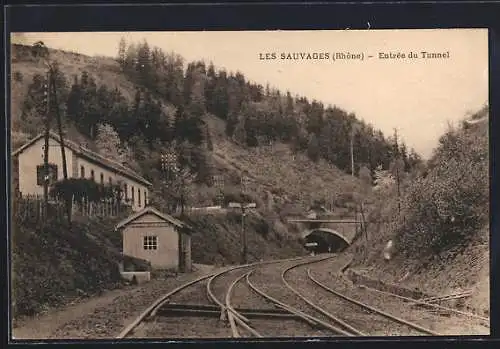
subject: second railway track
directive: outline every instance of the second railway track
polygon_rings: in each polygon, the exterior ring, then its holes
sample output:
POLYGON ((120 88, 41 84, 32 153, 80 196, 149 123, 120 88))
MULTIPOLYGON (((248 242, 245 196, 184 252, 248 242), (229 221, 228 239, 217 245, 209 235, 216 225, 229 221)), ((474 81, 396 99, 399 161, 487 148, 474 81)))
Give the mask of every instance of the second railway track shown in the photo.
POLYGON ((179 287, 160 298, 124 329, 117 338, 154 338, 158 339, 205 338, 317 337, 403 335, 441 335, 436 330, 428 328, 385 311, 384 307, 377 308, 350 297, 345 292, 349 289, 344 287, 342 293, 333 285, 341 279, 342 259, 334 258, 336 255, 321 255, 312 257, 304 257, 281 260, 261 262, 231 267, 201 277, 179 287), (331 281, 332 275, 324 268, 320 276, 330 275, 330 282, 316 278, 316 274, 310 270, 310 266, 322 266, 333 259, 337 271, 334 275, 340 279, 331 281))

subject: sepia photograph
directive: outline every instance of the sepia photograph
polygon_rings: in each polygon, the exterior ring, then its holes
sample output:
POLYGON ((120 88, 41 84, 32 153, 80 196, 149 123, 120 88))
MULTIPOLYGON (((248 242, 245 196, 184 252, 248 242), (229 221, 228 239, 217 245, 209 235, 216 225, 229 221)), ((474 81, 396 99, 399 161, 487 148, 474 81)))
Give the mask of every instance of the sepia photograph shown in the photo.
POLYGON ((243 31, 71 32, 19 32, 10 34, 10 290, 10 340, 178 340, 187 339, 316 338, 490 335, 490 229, 488 29, 445 29, 367 30, 243 31))

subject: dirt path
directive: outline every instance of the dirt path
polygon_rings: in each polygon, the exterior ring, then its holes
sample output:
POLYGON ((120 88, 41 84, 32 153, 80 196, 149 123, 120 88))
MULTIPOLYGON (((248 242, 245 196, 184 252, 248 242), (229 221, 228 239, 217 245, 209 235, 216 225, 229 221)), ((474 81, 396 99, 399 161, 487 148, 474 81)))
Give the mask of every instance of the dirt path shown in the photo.
POLYGON ((159 297, 182 284, 214 270, 213 266, 195 265, 196 271, 189 274, 181 274, 175 277, 159 278, 139 286, 126 286, 120 289, 105 292, 103 295, 79 301, 60 309, 51 309, 47 312, 31 318, 21 319, 12 330, 12 339, 22 340, 27 339, 95 339, 114 338, 130 322, 159 297))

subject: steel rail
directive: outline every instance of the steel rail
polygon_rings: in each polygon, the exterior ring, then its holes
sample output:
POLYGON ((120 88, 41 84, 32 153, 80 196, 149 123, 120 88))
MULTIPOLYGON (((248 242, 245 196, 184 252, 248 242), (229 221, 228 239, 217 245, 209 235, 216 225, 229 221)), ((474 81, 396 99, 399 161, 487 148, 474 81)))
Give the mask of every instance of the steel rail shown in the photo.
MULTIPOLYGON (((369 291, 375 292, 386 295, 401 299, 407 301, 411 302, 417 305, 422 305, 427 306, 457 314, 467 317, 478 319, 483 321, 490 322, 490 319, 487 317, 483 317, 479 315, 472 313, 466 312, 451 308, 431 303, 426 302, 412 298, 403 296, 389 292, 385 291, 378 290, 378 289, 363 285, 359 285, 360 288, 363 288, 369 291)), ((487 325, 488 329, 491 326, 487 325)))
MULTIPOLYGON (((252 270, 246 274, 246 279, 247 283, 251 289, 262 297, 270 301, 276 305, 296 315, 306 322, 312 326, 320 326, 329 330, 335 333, 340 334, 346 336, 353 336, 350 332, 345 331, 326 322, 318 318, 311 315, 305 313, 300 310, 280 301, 277 299, 269 295, 257 287, 250 281, 250 277, 254 270, 252 270)), ((332 258, 330 255, 329 257, 316 260, 319 262, 325 259, 332 258)))
MULTIPOLYGON (((209 276, 208 282, 206 286, 206 290, 208 299, 215 304, 220 307, 221 311, 221 319, 225 319, 225 316, 227 311, 225 306, 215 295, 212 290, 212 284, 216 278, 221 276, 226 273, 245 268, 259 266, 259 265, 274 264, 280 263, 302 259, 305 257, 293 257, 295 258, 284 259, 271 261, 255 262, 254 263, 237 266, 230 269, 215 273, 209 276)), ((246 322, 250 321, 241 315, 238 315, 240 319, 246 322)))
MULTIPOLYGON (((272 261, 257 262, 248 264, 229 267, 221 272, 220 271, 207 274, 178 286, 177 288, 160 297, 147 308, 138 316, 136 317, 134 321, 125 327, 118 335, 115 339, 122 339, 132 333, 135 328, 149 316, 153 316, 156 315, 157 309, 169 302, 169 299, 176 294, 193 285, 208 279, 213 280, 214 275, 218 275, 242 268, 255 266, 263 264, 277 263, 296 260, 305 258, 303 257, 296 257, 292 258, 272 261)), ((221 304, 216 297, 212 294, 214 302, 220 306, 221 304)), ((207 286, 207 292, 209 289, 207 284, 207 286)), ((221 309, 224 309, 223 304, 221 309)))
POLYGON ((310 280, 320 287, 329 292, 347 301, 385 317, 393 321, 400 323, 424 333, 435 336, 441 336, 442 334, 423 327, 416 324, 400 318, 376 308, 356 300, 345 295, 331 288, 315 279, 311 274, 309 267, 307 270, 307 274, 310 280))
MULTIPOLYGON (((257 265, 263 263, 280 262, 278 261, 266 261, 264 262, 260 262, 237 266, 229 267, 221 272, 213 272, 195 279, 179 286, 173 290, 166 294, 160 297, 137 317, 134 321, 124 328, 116 338, 117 339, 123 339, 128 335, 147 317, 153 314, 157 314, 155 310, 163 305, 168 302, 170 297, 182 291, 188 287, 205 280, 211 278, 215 275, 246 267, 257 265)), ((293 260, 305 257, 297 257, 290 259, 293 260)), ((285 259, 281 261, 287 261, 285 259)))
POLYGON ((149 315, 154 312, 158 307, 162 305, 169 300, 170 297, 180 292, 186 288, 190 286, 205 280, 211 277, 215 273, 211 273, 181 285, 170 292, 164 295, 159 298, 138 316, 132 323, 125 327, 122 331, 115 339, 121 339, 125 337, 129 334, 149 315))
MULTIPOLYGON (((325 316, 329 319, 333 321, 342 326, 351 332, 352 334, 360 336, 365 336, 368 335, 350 325, 344 321, 332 314, 328 312, 324 309, 313 302, 288 283, 285 277, 287 273, 296 268, 306 265, 314 263, 315 262, 308 262, 304 263, 300 263, 287 268, 283 271, 281 275, 282 281, 288 289, 314 309, 325 316)), ((319 261, 321 262, 332 258, 332 257, 319 261)))
MULTIPOLYGON (((242 320, 239 324, 253 335, 256 337, 260 338, 263 336, 241 319, 244 317, 232 307, 231 302, 231 296, 233 292, 235 285, 239 282, 244 278, 246 274, 243 275, 234 280, 229 287, 227 291, 225 299, 226 307, 228 311, 228 317, 231 322, 232 317, 241 318, 238 320, 242 320)), ((233 331, 233 335, 238 332, 236 326, 233 328, 234 320, 233 318, 231 326, 233 331)))

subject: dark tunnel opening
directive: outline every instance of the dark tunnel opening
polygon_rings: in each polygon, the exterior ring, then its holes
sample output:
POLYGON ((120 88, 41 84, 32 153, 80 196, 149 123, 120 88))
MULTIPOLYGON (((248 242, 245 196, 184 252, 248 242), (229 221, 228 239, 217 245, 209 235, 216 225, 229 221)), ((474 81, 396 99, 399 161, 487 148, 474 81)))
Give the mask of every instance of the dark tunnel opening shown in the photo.
POLYGON ((332 233, 324 231, 319 230, 315 230, 309 234, 305 238, 305 244, 306 249, 312 252, 318 253, 339 252, 343 250, 348 247, 348 243, 340 237, 332 233))

